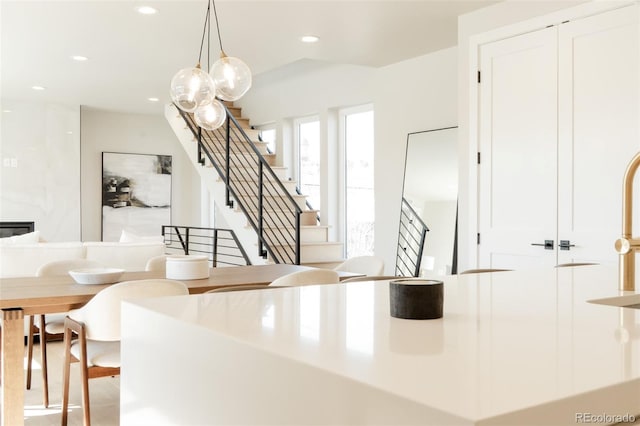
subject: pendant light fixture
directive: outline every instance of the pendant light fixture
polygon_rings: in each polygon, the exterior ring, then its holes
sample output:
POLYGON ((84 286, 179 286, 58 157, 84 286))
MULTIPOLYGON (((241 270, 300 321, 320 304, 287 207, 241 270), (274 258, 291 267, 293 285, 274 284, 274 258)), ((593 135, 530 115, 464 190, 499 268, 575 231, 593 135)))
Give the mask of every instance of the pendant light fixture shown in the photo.
POLYGON ((211 102, 203 104, 196 109, 194 113, 194 119, 197 125, 206 130, 214 130, 221 126, 225 123, 227 116, 226 110, 222 103, 215 99, 214 98, 211 102))
MULTIPOLYGON (((194 119, 199 126, 208 130, 214 130, 222 125, 226 119, 226 110, 222 104, 216 97, 225 101, 234 101, 239 99, 249 90, 252 80, 250 69, 244 62, 237 58, 227 56, 223 50, 216 8, 214 0, 208 0, 208 4, 199 55, 198 62, 195 68, 186 68, 179 71, 171 81, 171 96, 174 103, 183 111, 194 113, 194 119), (202 70, 200 64, 205 36, 210 34, 211 18, 211 8, 212 4, 220 48, 220 59, 213 64, 209 73, 202 70)), ((207 53, 210 49, 209 42, 211 37, 207 36, 207 53)))
POLYGON ((201 105, 209 102, 215 98, 215 90, 213 81, 208 73, 202 70, 199 63, 193 68, 188 68, 182 69, 171 79, 171 96, 174 103, 181 109, 186 112, 193 112, 201 105))
POLYGON ((229 57, 221 50, 220 59, 213 64, 210 74, 214 81, 216 96, 227 101, 234 101, 239 99, 251 88, 252 78, 251 73, 247 65, 242 61, 235 57, 229 57))
POLYGON ((252 82, 252 76, 249 67, 241 60, 235 57, 227 56, 224 51, 220 31, 215 3, 215 0, 211 0, 213 5, 214 14, 220 49, 220 59, 213 64, 210 74, 214 82, 217 97, 226 101, 234 101, 239 99, 250 89, 252 82))

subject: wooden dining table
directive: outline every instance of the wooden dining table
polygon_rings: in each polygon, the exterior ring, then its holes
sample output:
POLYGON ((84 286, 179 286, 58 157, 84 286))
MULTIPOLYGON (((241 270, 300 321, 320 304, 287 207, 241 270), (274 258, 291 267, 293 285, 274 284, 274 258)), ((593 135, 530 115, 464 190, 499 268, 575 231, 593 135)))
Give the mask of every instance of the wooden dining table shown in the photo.
MULTIPOLYGON (((0 279, 0 308, 2 312, 1 370, 2 388, 2 424, 15 426, 24 424, 24 390, 25 386, 23 360, 24 356, 24 316, 64 312, 83 306, 98 292, 111 284, 95 285, 78 284, 69 276, 57 277, 21 277, 0 279)), ((277 278, 295 272, 314 269, 306 266, 283 264, 271 264, 231 267, 211 268, 209 278, 193 280, 181 280, 188 287, 190 294, 199 294, 216 288, 235 285, 249 285, 268 284, 277 278)), ((165 278, 164 272, 150 271, 125 272, 119 281, 165 278)), ((340 279, 363 275, 346 272, 339 272, 340 279)))

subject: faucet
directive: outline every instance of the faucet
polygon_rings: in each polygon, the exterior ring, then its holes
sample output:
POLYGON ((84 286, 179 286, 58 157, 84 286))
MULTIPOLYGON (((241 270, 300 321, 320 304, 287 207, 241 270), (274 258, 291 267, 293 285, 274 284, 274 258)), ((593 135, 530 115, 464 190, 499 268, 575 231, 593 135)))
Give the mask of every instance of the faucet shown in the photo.
POLYGON ((640 250, 640 238, 635 238, 632 236, 633 208, 633 183, 636 172, 640 164, 640 151, 632 159, 628 165, 625 172, 623 182, 622 215, 622 237, 615 242, 615 248, 619 255, 619 289, 623 291, 635 291, 635 253, 640 250))

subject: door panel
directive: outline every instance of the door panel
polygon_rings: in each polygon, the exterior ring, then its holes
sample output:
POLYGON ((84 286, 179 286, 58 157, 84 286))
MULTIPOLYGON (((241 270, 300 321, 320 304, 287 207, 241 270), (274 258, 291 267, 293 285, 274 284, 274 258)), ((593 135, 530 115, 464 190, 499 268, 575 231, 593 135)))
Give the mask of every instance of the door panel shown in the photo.
POLYGON ((478 256, 480 267, 503 268, 522 268, 555 264, 556 250, 547 250, 531 243, 541 243, 556 236, 557 206, 557 28, 553 27, 481 46, 480 52, 480 67, 481 71, 479 132, 481 162, 479 169, 479 222, 480 240, 478 256))
MULTIPOLYGON (((640 50, 638 26, 638 6, 633 6, 564 24, 559 27, 559 110, 558 239, 571 241, 571 250, 558 250, 558 262, 589 261, 616 264, 618 257, 613 247, 614 241, 621 236, 621 208, 623 175, 627 164, 640 148, 640 71, 638 58, 640 50)), ((640 185, 636 185, 634 193, 637 206, 640 185)), ((640 211, 635 207, 635 218, 640 211)))

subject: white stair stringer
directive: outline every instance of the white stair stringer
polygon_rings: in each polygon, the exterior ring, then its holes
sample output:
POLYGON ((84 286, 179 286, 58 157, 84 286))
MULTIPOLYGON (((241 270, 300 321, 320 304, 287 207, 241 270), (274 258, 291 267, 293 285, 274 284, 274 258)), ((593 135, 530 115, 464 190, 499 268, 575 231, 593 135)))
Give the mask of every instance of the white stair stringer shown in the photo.
MULTIPOLYGON (((198 163, 197 152, 197 146, 192 133, 176 109, 172 104, 165 107, 165 116, 193 164, 200 175, 202 183, 206 185, 212 198, 218 202, 225 199, 225 183, 218 179, 219 175, 214 167, 203 167, 198 163)), ((259 256, 256 248, 257 240, 257 236, 254 230, 250 227, 245 227, 246 218, 243 212, 228 208, 220 208, 219 211, 223 214, 225 222, 233 229, 237 237, 253 265, 267 264, 267 260, 259 256)))
MULTIPOLYGON (((272 263, 258 255, 257 246, 258 238, 256 233, 251 226, 247 226, 247 219, 244 213, 238 207, 236 202, 236 208, 228 208, 224 206, 225 194, 225 183, 219 176, 215 168, 209 165, 203 166, 197 162, 197 142, 193 134, 175 106, 168 104, 165 108, 165 117, 200 175, 202 183, 207 187, 213 200, 223 208, 218 209, 224 217, 225 222, 234 231, 253 265, 272 263)), ((328 266, 342 261, 342 243, 328 242, 328 236, 327 227, 317 227, 317 232, 310 228, 317 226, 315 219, 316 211, 305 211, 301 218, 301 264, 314 263, 326 263, 328 266)), ((286 167, 272 167, 277 176, 284 181, 285 188, 296 198, 300 198, 295 192, 295 183, 286 181, 286 167)), ((298 205, 304 205, 304 199, 298 199, 298 205)))

